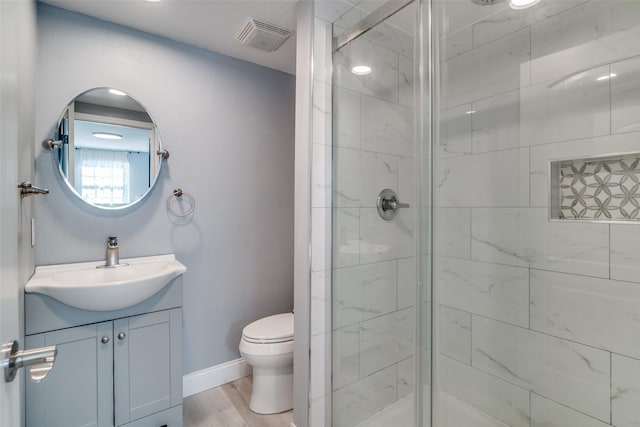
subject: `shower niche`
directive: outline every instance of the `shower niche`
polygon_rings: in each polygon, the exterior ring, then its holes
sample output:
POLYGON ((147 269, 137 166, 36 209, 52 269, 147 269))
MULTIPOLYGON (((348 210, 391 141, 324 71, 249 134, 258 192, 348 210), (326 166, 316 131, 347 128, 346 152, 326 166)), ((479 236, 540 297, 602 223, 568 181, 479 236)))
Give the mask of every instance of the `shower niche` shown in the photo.
POLYGON ((598 157, 559 160, 550 162, 550 219, 555 220, 591 221, 612 222, 640 222, 640 153, 616 154, 598 157))

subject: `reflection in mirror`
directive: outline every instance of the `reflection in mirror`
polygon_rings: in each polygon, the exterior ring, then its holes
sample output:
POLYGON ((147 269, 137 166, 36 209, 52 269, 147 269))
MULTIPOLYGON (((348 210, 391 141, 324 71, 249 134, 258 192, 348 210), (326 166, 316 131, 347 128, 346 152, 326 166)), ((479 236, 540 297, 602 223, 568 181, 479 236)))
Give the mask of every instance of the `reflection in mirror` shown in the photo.
POLYGON ((87 91, 75 98, 64 110, 58 125, 58 139, 61 143, 55 151, 60 172, 70 188, 87 203, 100 208, 117 209, 129 206, 142 199, 154 185, 160 170, 162 159, 157 153, 162 149, 156 125, 142 105, 129 95, 121 91, 107 88, 100 88, 87 91))

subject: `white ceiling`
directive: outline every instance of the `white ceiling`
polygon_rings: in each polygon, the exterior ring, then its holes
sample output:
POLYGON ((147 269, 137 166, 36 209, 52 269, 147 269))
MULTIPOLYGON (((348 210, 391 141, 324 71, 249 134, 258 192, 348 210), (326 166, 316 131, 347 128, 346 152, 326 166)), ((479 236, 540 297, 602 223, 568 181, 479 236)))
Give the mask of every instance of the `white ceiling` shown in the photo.
MULTIPOLYGON (((295 31, 296 25, 295 0, 165 0, 152 2, 144 0, 39 0, 48 4, 195 46, 291 74, 295 74, 295 63, 296 37, 295 32, 276 52, 266 52, 240 44, 235 38, 250 17, 261 20, 295 31)), ((441 30, 446 34, 451 34, 508 7, 503 0, 487 7, 475 5, 468 0, 436 0, 446 4, 446 15, 441 30)), ((364 13, 369 13, 389 0, 317 0, 326 4, 330 10, 340 11, 332 19, 336 18, 355 6, 364 13)), ((389 24, 411 34, 415 17, 415 8, 407 8, 389 19, 389 24)))
POLYGON ((295 54, 296 42, 294 33, 276 52, 266 52, 243 45, 234 38, 250 18, 256 18, 295 31, 296 25, 295 0, 167 0, 152 2, 141 0, 41 0, 45 3, 76 12, 195 46, 291 74, 295 74, 295 54))

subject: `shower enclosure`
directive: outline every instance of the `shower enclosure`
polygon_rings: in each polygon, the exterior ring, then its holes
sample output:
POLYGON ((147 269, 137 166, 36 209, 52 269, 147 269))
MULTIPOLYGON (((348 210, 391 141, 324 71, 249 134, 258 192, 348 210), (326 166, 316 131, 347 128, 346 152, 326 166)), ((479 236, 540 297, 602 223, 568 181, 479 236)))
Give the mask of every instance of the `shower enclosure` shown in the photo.
POLYGON ((312 313, 324 312, 324 330, 312 315, 311 425, 433 427, 536 426, 569 427, 640 426, 640 169, 640 1, 631 0, 538 0, 525 9, 520 1, 424 0, 360 1, 315 2, 314 43, 313 254, 325 253, 324 263, 312 263, 312 313), (381 197, 382 190, 393 190, 395 199, 381 197))

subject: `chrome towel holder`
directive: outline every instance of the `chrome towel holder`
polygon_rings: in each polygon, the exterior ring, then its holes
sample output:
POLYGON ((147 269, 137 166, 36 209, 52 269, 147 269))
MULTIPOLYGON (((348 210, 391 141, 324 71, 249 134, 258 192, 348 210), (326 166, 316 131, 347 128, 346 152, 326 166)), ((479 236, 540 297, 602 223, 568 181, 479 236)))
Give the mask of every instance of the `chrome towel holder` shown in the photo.
POLYGON ((189 194, 184 192, 180 187, 174 189, 171 195, 167 199, 167 208, 169 212, 173 215, 177 217, 185 217, 193 213, 196 205, 195 200, 193 196, 189 194), (182 210, 184 212, 180 212, 178 209, 182 210))

